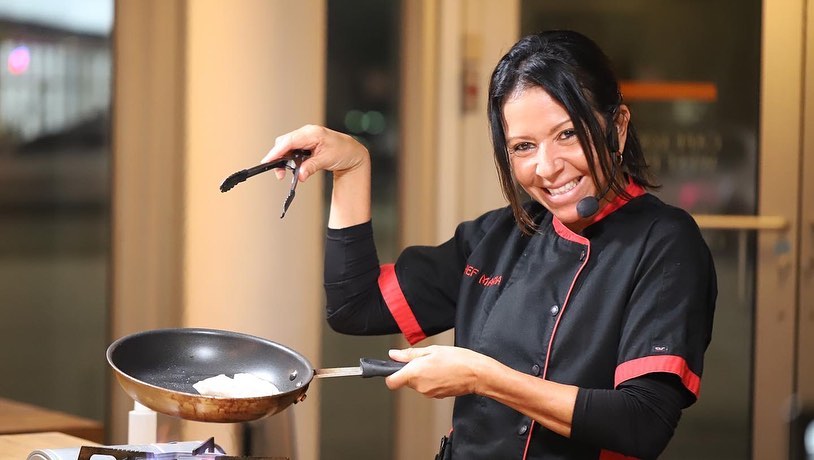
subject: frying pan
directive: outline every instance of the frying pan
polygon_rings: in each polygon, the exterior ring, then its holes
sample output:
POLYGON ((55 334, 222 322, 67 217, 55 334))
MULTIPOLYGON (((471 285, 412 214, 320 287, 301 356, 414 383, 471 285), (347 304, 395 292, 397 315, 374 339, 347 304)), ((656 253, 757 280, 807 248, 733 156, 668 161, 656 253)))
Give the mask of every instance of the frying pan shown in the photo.
POLYGON ((144 331, 123 337, 115 341, 108 347, 106 357, 119 383, 128 395, 145 406, 161 413, 199 422, 240 422, 254 420, 275 414, 304 399, 310 382, 317 373, 322 377, 349 375, 386 376, 401 368, 405 363, 361 359, 361 368, 322 369, 317 372, 305 357, 284 345, 262 338, 230 331, 195 328, 178 328, 144 331), (192 386, 199 381, 222 374, 232 375, 238 373, 250 373, 273 383, 281 392, 271 396, 230 398, 200 395, 192 386))

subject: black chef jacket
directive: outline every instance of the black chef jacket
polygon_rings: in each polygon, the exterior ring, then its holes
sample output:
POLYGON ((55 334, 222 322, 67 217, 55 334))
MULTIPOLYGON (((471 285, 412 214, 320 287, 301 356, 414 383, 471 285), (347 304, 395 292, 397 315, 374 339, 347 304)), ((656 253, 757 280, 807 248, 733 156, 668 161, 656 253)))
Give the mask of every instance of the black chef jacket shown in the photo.
MULTIPOLYGON (((587 388, 610 389, 630 379, 650 373, 663 372, 678 375, 686 389, 698 397, 705 351, 710 341, 717 282, 710 253, 692 217, 630 183, 627 191, 634 197, 628 201, 618 198, 600 211, 582 234, 573 233, 536 202, 525 207, 540 230, 529 237, 521 233, 509 208, 492 211, 475 220, 458 225, 454 238, 437 247, 408 247, 394 264, 382 266, 378 282, 386 303, 406 338, 412 343, 439 332, 455 327, 455 344, 489 356, 518 371, 561 383, 587 388)), ((575 442, 534 423, 530 418, 491 399, 473 394, 455 398, 452 449, 454 459, 599 459, 625 458, 618 454, 575 442)))

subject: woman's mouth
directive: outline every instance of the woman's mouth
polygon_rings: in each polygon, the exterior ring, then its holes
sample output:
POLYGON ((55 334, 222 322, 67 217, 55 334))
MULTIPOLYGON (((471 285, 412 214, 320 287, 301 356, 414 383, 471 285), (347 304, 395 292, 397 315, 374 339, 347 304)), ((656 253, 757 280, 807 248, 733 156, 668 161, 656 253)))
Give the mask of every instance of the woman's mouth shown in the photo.
POLYGON ((557 188, 547 188, 546 190, 551 196, 555 196, 562 195, 570 191, 576 187, 582 178, 583 177, 579 177, 557 188))

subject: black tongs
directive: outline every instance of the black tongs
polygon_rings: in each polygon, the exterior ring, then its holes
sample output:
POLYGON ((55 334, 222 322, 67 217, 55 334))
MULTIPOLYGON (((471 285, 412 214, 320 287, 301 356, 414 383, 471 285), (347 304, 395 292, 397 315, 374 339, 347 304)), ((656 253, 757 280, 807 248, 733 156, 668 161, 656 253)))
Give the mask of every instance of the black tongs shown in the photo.
POLYGON ((311 151, 307 150, 297 149, 290 152, 277 160, 262 164, 236 172, 227 177, 220 186, 221 193, 228 191, 238 184, 253 176, 269 170, 282 168, 291 170, 293 173, 293 177, 288 196, 286 197, 280 218, 284 217, 295 195, 295 191, 298 181, 298 172, 302 163, 307 157, 311 155, 311 151))

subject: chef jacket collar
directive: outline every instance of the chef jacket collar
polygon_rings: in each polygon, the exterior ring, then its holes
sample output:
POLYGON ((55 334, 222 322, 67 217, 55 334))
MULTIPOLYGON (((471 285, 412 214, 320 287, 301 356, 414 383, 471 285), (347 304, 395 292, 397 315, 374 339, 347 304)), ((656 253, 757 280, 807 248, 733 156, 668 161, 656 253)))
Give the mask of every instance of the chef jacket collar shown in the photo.
MULTIPOLYGON (((640 186, 629 179, 625 191, 630 197, 625 199, 622 195, 617 195, 614 199, 596 213, 591 219, 589 223, 586 227, 594 224, 623 206, 633 198, 643 195, 646 191, 640 186)), ((583 244, 588 244, 588 240, 583 236, 575 233, 569 229, 557 218, 553 216, 553 222, 556 232, 562 237, 575 242, 583 244)))

